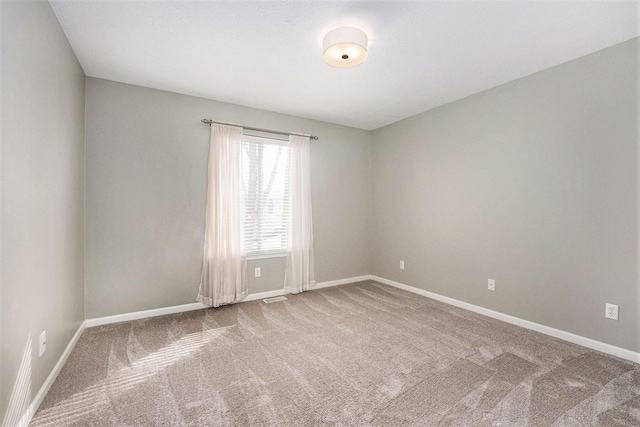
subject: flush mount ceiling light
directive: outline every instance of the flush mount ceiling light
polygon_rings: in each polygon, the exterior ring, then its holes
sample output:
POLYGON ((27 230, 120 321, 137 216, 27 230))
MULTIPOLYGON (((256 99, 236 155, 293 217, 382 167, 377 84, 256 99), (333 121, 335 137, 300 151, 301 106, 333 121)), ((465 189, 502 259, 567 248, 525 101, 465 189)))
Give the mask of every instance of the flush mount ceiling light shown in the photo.
POLYGON ((368 54, 367 49, 368 37, 362 30, 350 27, 341 27, 333 30, 326 34, 323 40, 324 61, 328 64, 335 67, 342 68, 354 67, 364 62, 368 54))

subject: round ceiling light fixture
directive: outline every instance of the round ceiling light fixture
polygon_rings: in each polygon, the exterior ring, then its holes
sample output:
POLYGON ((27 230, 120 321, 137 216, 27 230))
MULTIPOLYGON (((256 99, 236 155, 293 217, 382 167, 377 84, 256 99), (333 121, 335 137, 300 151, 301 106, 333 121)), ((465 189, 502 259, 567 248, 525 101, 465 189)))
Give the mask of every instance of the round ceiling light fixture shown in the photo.
POLYGON ((325 62, 333 67, 344 68, 354 67, 364 62, 368 54, 367 50, 368 38, 366 34, 361 30, 353 27, 341 27, 328 32, 323 39, 323 57, 325 62))

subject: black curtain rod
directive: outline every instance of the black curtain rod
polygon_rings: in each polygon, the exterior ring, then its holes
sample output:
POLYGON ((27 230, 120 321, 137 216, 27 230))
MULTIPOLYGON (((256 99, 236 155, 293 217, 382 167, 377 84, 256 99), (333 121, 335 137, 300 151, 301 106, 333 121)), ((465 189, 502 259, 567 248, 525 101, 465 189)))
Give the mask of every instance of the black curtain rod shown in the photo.
POLYGON ((241 128, 254 131, 265 132, 274 134, 285 135, 291 135, 306 136, 313 140, 319 140, 318 136, 297 133, 277 131, 267 129, 248 127, 233 123, 218 121, 207 119, 202 119, 201 121, 206 124, 218 124, 234 126, 243 127, 241 128))

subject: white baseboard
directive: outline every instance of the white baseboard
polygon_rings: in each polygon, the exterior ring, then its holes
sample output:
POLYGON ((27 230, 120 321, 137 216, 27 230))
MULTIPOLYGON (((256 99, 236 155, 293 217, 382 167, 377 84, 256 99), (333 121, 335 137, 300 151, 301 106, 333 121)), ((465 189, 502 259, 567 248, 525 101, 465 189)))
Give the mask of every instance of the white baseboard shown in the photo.
POLYGON ((480 314, 528 329, 532 330, 576 344, 622 358, 636 363, 640 363, 640 353, 608 344, 561 330, 485 308, 434 293, 411 286, 373 275, 370 279, 385 284, 417 294, 480 314))
MULTIPOLYGON (((92 327, 140 319, 201 309, 208 308, 207 305, 200 303, 191 303, 180 305, 160 308, 134 312, 102 317, 89 319, 85 321, 86 327, 92 327)), ((365 276, 361 276, 331 281, 317 283, 313 289, 318 289, 371 279, 370 275, 365 276)), ((245 302, 284 295, 288 293, 283 289, 251 294, 241 301, 245 302)))
POLYGON ((329 287, 342 285, 352 283, 368 280, 370 280, 372 276, 370 275, 363 275, 365 276, 360 276, 343 279, 317 283, 312 289, 319 289, 329 287))
MULTIPOLYGON (((360 276, 343 279, 336 280, 316 283, 317 284, 310 289, 312 290, 319 289, 346 284, 372 279, 370 275, 366 275, 364 276, 360 276)), ((263 299, 267 298, 280 296, 289 294, 283 289, 279 289, 279 290, 250 294, 242 301, 244 302, 263 299)))
POLYGON ((58 375, 79 339, 86 326, 86 322, 83 321, 73 336, 42 386, 18 422, 17 427, 27 427, 58 375))
POLYGON ((246 298, 241 301, 245 302, 257 300, 274 297, 280 296, 288 294, 284 289, 279 289, 277 290, 269 291, 251 294, 249 294, 246 298))
POLYGON ((206 308, 209 307, 203 303, 193 303, 180 305, 147 310, 95 318, 86 320, 86 327, 92 327, 140 319, 190 311, 206 308))

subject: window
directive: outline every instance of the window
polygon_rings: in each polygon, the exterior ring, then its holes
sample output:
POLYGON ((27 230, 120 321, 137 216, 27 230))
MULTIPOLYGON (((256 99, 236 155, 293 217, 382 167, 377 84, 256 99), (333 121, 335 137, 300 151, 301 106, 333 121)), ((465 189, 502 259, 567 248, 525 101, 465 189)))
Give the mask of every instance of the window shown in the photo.
POLYGON ((242 238, 242 248, 244 253, 250 256, 280 253, 287 252, 289 244, 291 213, 289 191, 289 149, 288 142, 270 138, 242 135, 240 169, 242 186, 241 202, 243 223, 242 238))

